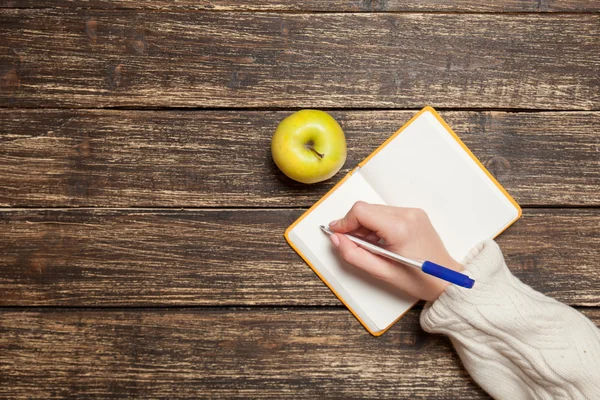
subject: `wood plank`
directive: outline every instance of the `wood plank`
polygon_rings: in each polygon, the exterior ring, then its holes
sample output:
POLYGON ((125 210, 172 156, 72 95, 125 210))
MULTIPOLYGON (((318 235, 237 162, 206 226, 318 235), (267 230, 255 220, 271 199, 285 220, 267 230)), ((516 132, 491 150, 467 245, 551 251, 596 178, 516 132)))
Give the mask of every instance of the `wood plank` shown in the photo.
MULTIPOLYGON (((58 397, 163 398, 207 398, 214 399, 253 398, 292 398, 395 399, 402 398, 455 399, 479 399, 488 397, 468 376, 447 339, 439 335, 430 335, 419 329, 418 310, 413 310, 380 338, 371 337, 346 310, 293 309, 177 310, 45 310, 21 311, 1 310, 0 315, 0 347, 3 351, 0 361, 0 374, 5 382, 0 388, 0 396, 21 399, 58 397)), ((600 325, 600 309, 585 309, 584 314, 600 325)))
POLYGON ((0 385, 0 396, 7 395, 14 399, 37 397, 83 397, 87 396, 151 398, 346 398, 413 398, 417 396, 432 398, 486 398, 485 394, 469 378, 447 340, 439 336, 427 335, 418 328, 418 313, 412 312, 381 338, 373 338, 344 310, 252 310, 211 310, 73 311, 3 312, 0 316, 0 346, 4 349, 0 371, 8 384, 0 385))
POLYGON ((467 12, 592 12, 600 10, 600 6, 596 0, 507 0, 488 2, 483 2, 475 0, 356 0, 352 1, 342 0, 298 0, 293 2, 277 0, 262 0, 249 2, 244 0, 202 0, 180 0, 176 2, 165 0, 140 0, 136 1, 128 0, 89 0, 83 3, 70 0, 47 0, 42 2, 31 0, 0 0, 0 8, 47 8, 54 7, 96 9, 135 9, 158 10, 193 10, 224 11, 293 11, 316 12, 391 12, 424 11, 467 12))
MULTIPOLYGON (((369 154, 413 115, 416 111, 336 111, 332 113, 346 131, 348 145, 348 159, 342 172, 328 182, 310 186, 292 182, 277 169, 270 156, 270 141, 277 124, 291 112, 170 111, 46 110, 0 110, 0 206, 50 207, 54 206, 169 207, 241 206, 266 207, 280 206, 305 207, 311 205, 324 194, 346 173, 369 154)), ((443 116, 463 140, 521 205, 600 205, 600 161, 598 157, 600 112, 567 112, 519 113, 493 112, 441 112, 443 116)))
POLYGON ((321 14, 210 12, 147 12, 124 10, 37 10, 1 9, 0 14, 0 75, 2 82, 0 106, 93 108, 98 107, 253 107, 418 108, 425 104, 449 108, 600 109, 600 15, 468 14, 321 14))
MULTIPOLYGON (((126 306, 183 305, 340 305, 339 301, 285 242, 282 232, 301 214, 302 210, 108 210, 93 209, 71 210, 5 210, 0 211, 0 306, 126 306)), ((600 255, 600 209, 526 209, 523 218, 499 237, 499 243, 514 274, 532 287, 571 305, 600 306, 600 271, 597 266, 600 255)))

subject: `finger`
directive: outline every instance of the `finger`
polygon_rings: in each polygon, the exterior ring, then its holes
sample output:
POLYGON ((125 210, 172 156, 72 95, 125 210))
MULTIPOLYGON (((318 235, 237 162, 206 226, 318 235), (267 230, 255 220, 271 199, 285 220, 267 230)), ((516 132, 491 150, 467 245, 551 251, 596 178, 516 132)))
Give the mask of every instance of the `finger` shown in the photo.
POLYGON ((366 240, 371 242, 376 243, 380 242, 381 238, 375 233, 371 232, 373 233, 371 233, 364 237, 366 240))
POLYGON ((370 230, 364 227, 362 227, 349 233, 350 234, 352 235, 371 242, 376 243, 380 241, 380 237, 377 234, 370 230))
POLYGON ((379 242, 380 238, 377 234, 365 228, 364 227, 364 231, 360 229, 350 232, 350 236, 351 235, 376 244, 379 242))
POLYGON ((364 227, 376 233, 378 233, 389 218, 389 214, 385 212, 385 206, 367 203, 360 201, 355 203, 347 214, 341 219, 330 223, 330 227, 334 232, 346 233, 364 227))
POLYGON ((424 293, 426 293, 431 282, 436 280, 425 275, 419 270, 390 261, 359 247, 342 234, 334 234, 337 240, 333 239, 337 242, 336 246, 341 256, 346 262, 359 269, 362 270, 378 279, 388 283, 410 296, 418 298, 422 298, 424 293))
POLYGON ((352 265, 370 274, 379 279, 386 281, 390 281, 394 274, 393 270, 396 266, 384 259, 358 246, 353 242, 348 239, 344 234, 333 234, 336 236, 338 244, 337 248, 343 260, 352 265))
POLYGON ((371 230, 365 227, 362 226, 348 233, 350 234, 359 237, 363 238, 373 233, 371 230))

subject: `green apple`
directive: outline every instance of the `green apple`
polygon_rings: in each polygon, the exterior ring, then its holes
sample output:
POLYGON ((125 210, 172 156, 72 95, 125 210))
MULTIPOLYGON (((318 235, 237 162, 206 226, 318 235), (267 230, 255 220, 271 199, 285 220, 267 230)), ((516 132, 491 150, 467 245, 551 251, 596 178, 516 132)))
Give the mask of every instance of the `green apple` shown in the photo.
POLYGON ((328 179, 335 175, 345 163, 347 151, 345 137, 342 129, 335 119, 325 112, 317 110, 301 110, 285 118, 277 127, 272 140, 271 149, 273 160, 280 170, 291 179, 307 184, 320 182, 328 179))

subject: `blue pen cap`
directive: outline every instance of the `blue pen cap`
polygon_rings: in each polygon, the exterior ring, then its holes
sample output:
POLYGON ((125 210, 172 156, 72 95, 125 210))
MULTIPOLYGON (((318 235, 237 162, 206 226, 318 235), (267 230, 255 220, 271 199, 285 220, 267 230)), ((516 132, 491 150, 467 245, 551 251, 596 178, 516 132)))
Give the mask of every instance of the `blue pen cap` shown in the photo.
POLYGON ((434 263, 429 261, 425 261, 422 266, 422 271, 428 274, 439 278, 446 281, 462 287, 468 288, 472 288, 475 282, 475 281, 466 275, 434 263))

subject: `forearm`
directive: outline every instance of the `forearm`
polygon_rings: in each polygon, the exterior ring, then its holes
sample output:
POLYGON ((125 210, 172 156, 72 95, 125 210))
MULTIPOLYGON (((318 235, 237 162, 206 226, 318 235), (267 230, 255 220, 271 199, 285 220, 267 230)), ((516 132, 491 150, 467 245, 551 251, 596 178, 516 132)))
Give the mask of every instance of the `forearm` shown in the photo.
POLYGON ((492 240, 473 250, 465 263, 465 272, 477 281, 474 288, 468 290, 450 285, 435 302, 427 304, 421 316, 421 325, 427 332, 442 333, 449 336, 469 373, 488 393, 497 398, 600 398, 600 330, 587 318, 575 310, 530 288, 512 275, 504 263, 501 251, 492 240))

